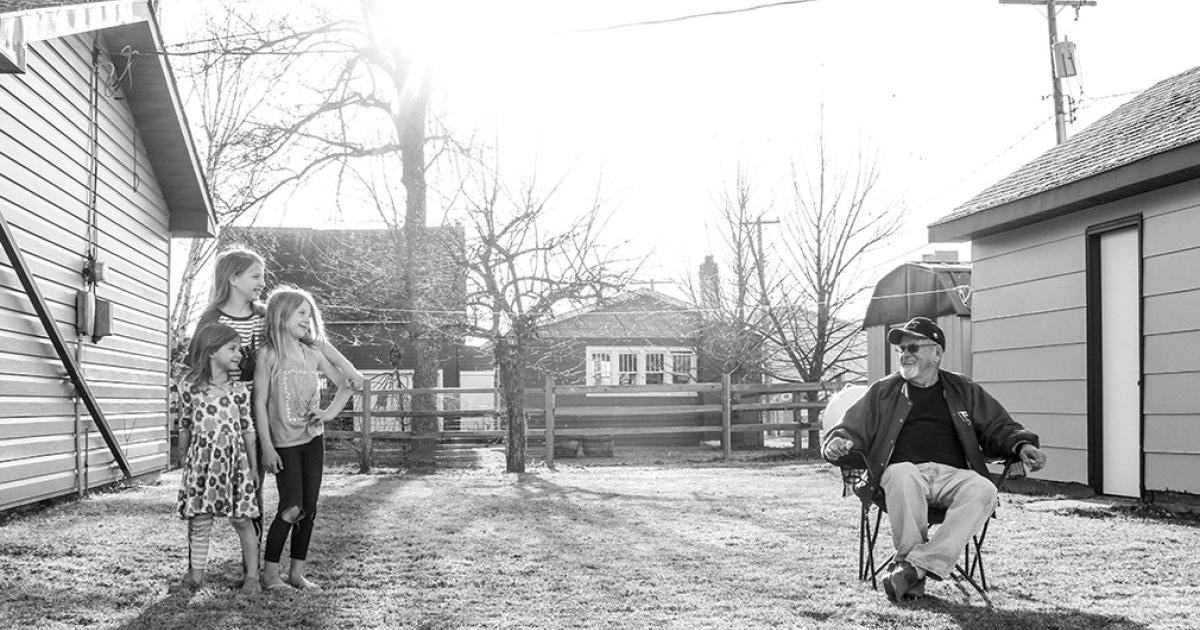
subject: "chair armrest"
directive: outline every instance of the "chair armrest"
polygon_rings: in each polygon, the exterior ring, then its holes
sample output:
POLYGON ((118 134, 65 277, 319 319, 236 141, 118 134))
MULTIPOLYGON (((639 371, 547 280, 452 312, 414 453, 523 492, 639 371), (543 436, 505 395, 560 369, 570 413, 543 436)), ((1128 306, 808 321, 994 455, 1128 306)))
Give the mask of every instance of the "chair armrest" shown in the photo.
POLYGON ((999 476, 993 479, 998 489, 1003 489, 1004 483, 1010 479, 1025 478, 1027 475, 1023 460, 1018 455, 1011 455, 1003 459, 997 458, 989 461, 992 463, 998 463, 1002 464, 1003 468, 999 476))
POLYGON ((851 470, 864 470, 868 469, 865 457, 865 452, 859 449, 852 449, 847 454, 831 463, 844 471, 851 470))

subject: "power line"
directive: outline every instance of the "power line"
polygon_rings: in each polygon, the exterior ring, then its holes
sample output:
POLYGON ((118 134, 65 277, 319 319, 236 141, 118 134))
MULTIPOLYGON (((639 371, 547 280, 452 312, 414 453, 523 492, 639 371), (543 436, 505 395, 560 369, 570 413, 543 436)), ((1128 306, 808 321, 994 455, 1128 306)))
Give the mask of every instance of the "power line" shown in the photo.
POLYGON ((790 5, 802 4, 815 1, 816 0, 785 0, 781 1, 749 6, 740 8, 685 15, 661 19, 632 22, 613 25, 568 31, 569 34, 599 32, 645 26, 651 26, 678 22, 695 19, 736 14, 790 5))
MULTIPOLYGON (((320 307, 326 311, 337 308, 375 313, 401 313, 447 315, 468 315, 478 311, 456 310, 432 310, 351 306, 327 304, 320 307)), ((606 310, 594 312, 595 314, 621 316, 690 313, 720 313, 724 309, 696 307, 697 308, 678 308, 617 311, 606 310)), ((875 296, 870 296, 871 300, 891 299, 944 293, 948 290, 971 292, 970 285, 957 285, 951 287, 921 291, 914 291, 875 296)), ((378 320, 330 320, 325 323, 351 324, 358 323, 373 323, 378 320)), ((773 305, 779 308, 807 308, 812 304, 789 303, 773 305)))

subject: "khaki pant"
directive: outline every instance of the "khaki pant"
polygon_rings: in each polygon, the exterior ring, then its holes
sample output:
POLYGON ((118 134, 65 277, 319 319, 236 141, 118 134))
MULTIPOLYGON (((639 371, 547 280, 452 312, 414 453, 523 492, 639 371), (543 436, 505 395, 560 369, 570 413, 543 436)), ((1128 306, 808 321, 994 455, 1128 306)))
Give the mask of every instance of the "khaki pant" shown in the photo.
POLYGON ((997 489, 992 482, 974 471, 931 462, 915 464, 905 462, 890 465, 885 469, 881 481, 885 496, 897 557, 940 578, 949 577, 959 555, 973 535, 979 532, 994 511, 997 501, 997 489), (947 510, 944 522, 929 536, 928 509, 931 505, 947 510))

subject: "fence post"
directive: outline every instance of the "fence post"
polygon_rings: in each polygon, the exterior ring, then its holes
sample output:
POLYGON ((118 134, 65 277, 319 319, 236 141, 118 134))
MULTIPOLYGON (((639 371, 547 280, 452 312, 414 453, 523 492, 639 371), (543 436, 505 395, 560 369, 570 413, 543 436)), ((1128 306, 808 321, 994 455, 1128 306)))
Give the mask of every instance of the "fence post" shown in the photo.
POLYGON ((364 379, 361 392, 362 408, 360 450, 360 473, 368 473, 373 461, 371 430, 371 413, 373 404, 370 379, 364 379))
POLYGON ((723 431, 722 435, 723 457, 727 460, 731 458, 731 449, 732 399, 731 378, 731 374, 725 373, 721 377, 722 395, 722 419, 723 431))
POLYGON ((544 403, 543 407, 544 411, 545 427, 545 458, 546 465, 550 468, 554 468, 554 459, 555 439, 554 435, 555 421, 555 380, 553 375, 548 374, 545 378, 544 385, 544 403))

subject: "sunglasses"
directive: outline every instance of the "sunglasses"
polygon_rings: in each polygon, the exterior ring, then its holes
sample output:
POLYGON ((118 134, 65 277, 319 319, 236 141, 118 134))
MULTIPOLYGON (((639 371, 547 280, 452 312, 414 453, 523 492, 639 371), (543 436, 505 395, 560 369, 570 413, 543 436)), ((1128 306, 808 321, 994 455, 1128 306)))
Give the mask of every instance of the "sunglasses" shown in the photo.
POLYGON ((910 343, 906 344, 899 344, 895 346, 898 353, 907 352, 914 355, 917 354, 922 347, 937 345, 930 343, 910 343))

